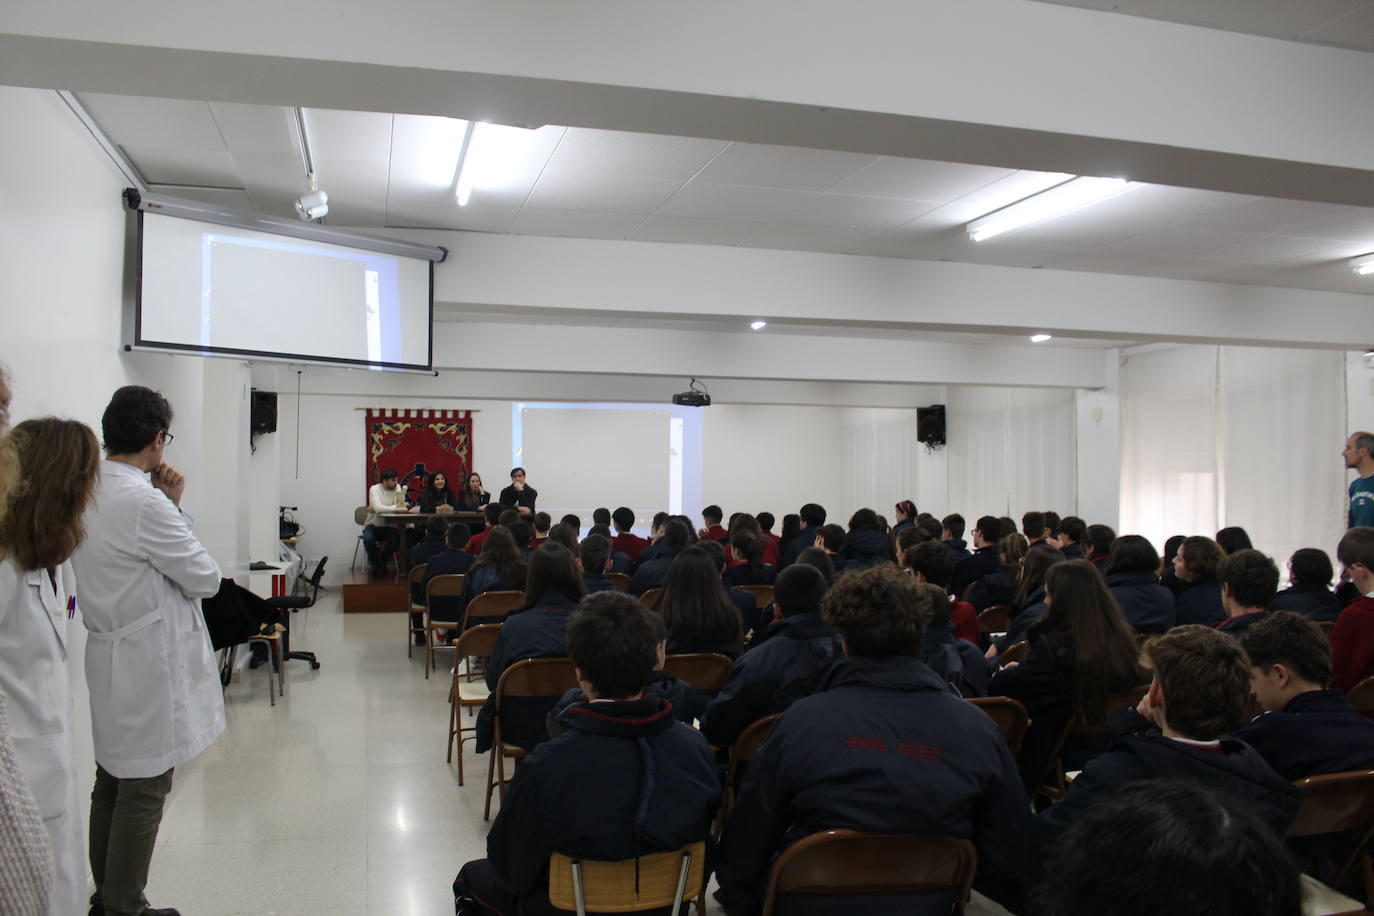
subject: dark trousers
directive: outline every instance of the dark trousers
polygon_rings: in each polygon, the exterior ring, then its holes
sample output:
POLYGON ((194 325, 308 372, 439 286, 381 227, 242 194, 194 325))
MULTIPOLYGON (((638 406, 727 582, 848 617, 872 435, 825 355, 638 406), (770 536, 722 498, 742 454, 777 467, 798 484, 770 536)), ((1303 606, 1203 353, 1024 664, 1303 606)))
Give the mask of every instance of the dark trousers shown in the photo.
POLYGON ((375 569, 385 567, 399 546, 399 530, 393 526, 385 525, 369 525, 364 527, 363 533, 364 547, 368 557, 370 566, 375 569))
POLYGON ((157 776, 144 778, 116 778, 98 764, 91 799, 89 855, 96 889, 91 901, 93 905, 103 905, 106 916, 139 916, 148 906, 144 891, 165 801, 173 782, 172 768, 157 776))

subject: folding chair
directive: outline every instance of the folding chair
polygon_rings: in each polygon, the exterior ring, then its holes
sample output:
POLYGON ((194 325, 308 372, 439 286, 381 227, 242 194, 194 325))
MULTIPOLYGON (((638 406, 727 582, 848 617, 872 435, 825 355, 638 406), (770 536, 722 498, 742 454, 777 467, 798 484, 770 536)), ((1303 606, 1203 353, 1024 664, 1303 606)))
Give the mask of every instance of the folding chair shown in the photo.
POLYGON ((745 585, 738 587, 750 593, 755 597, 756 605, 759 609, 765 608, 773 599, 773 593, 774 587, 770 585, 745 585))
POLYGON ((484 820, 489 820, 492 792, 499 787, 499 797, 503 799, 508 780, 505 775, 504 761, 508 758, 515 760, 525 757, 530 749, 506 744, 503 739, 503 702, 512 698, 547 698, 550 709, 566 691, 578 686, 573 665, 568 658, 523 659, 510 666, 501 674, 494 695, 494 739, 489 762, 484 816, 484 820))
POLYGON ((1362 715, 1374 717, 1374 676, 1359 681, 1346 692, 1346 698, 1353 708, 1362 715))
POLYGON ((1005 737, 1014 757, 1018 757, 1029 723, 1028 713, 1025 708, 1019 701, 1006 697, 987 697, 985 698, 970 698, 966 701, 979 707, 994 721, 1005 737))
MULTIPOLYGON (((268 668, 270 706, 275 706, 275 699, 278 694, 284 696, 284 664, 285 658, 283 653, 282 642, 283 631, 273 630, 269 633, 259 633, 249 636, 246 641, 250 647, 254 643, 262 643, 267 648, 270 661, 268 668), (274 666, 277 674, 277 691, 272 690, 272 673, 274 666)), ((229 661, 232 665, 232 653, 229 661)))
POLYGON ((1010 627, 1009 609, 1003 605, 993 605, 980 612, 977 617, 980 631, 987 635, 1000 635, 1006 633, 1010 627))
POLYGON ((833 829, 810 835, 782 851, 769 871, 762 916, 773 916, 780 894, 845 895, 919 893, 949 889, 956 893, 951 913, 962 914, 967 903, 978 857, 970 840, 943 836, 903 834, 866 834, 851 830, 833 829))
MULTIPOLYGON (((1105 732, 1104 722, 1089 722, 1081 708, 1072 716, 1059 736, 1043 772, 1035 784, 1035 795, 1043 795, 1053 800, 1064 797, 1068 783, 1062 761, 1063 749, 1070 737, 1101 735, 1105 732), (1052 778, 1055 780, 1053 784, 1046 782, 1052 778)), ((1138 704, 1149 690, 1151 684, 1145 683, 1124 692, 1106 695, 1102 713, 1104 721, 1119 709, 1138 704)))
MULTIPOLYGON (((452 763, 456 737, 459 761, 459 786, 464 785, 464 775, 462 745, 468 739, 462 735, 469 732, 474 740, 476 727, 467 728, 461 727, 461 715, 465 709, 472 715, 485 704, 490 692, 485 682, 478 680, 461 680, 455 665, 450 694, 451 707, 446 762, 452 763)), ((459 658, 474 656, 489 657, 501 630, 500 624, 485 624, 463 631, 455 646, 459 658)))
POLYGON ((523 591, 505 590, 483 592, 471 599, 465 611, 463 619, 463 630, 473 625, 469 622, 477 618, 504 618, 511 612, 524 606, 524 595, 523 591))
POLYGON ((759 749, 769 736, 781 714, 775 713, 757 720, 746 728, 738 737, 730 750, 721 803, 718 816, 718 834, 723 830, 734 802, 743 775, 742 770, 757 754, 759 749))
POLYGON ((423 615, 423 625, 425 637, 425 678, 428 679, 434 666, 435 640, 436 635, 447 634, 459 629, 460 625, 459 621, 434 621, 431 617, 431 609, 434 597, 458 597, 462 595, 465 576, 461 574, 434 575, 426 585, 426 600, 423 615))
POLYGON ((427 568, 427 563, 421 563, 412 567, 408 575, 408 592, 410 596, 410 615, 421 614, 421 625, 416 627, 410 617, 407 618, 407 658, 413 657, 413 649, 414 635, 424 635, 425 631, 423 617, 427 605, 423 603, 416 603, 413 599, 414 587, 422 582, 427 568))
POLYGON ((633 859, 611 862, 575 858, 556 852, 551 856, 549 868, 549 900, 559 910, 573 910, 581 916, 587 913, 619 913, 670 907, 674 913, 684 903, 697 896, 699 908, 705 903, 700 898, 705 890, 705 842, 697 842, 675 851, 649 854, 633 859))
POLYGON ((652 610, 656 608, 662 596, 663 588, 651 588, 642 593, 639 600, 648 608, 652 610))
POLYGON ((627 592, 630 578, 628 574, 622 573, 611 572, 605 574, 607 579, 614 585, 616 589, 622 592, 627 592))
POLYGON ((697 690, 705 692, 718 691, 723 687, 734 667, 734 661, 725 655, 713 653, 692 653, 684 654, 666 655, 664 670, 669 676, 689 683, 697 690))
POLYGON ((366 505, 355 508, 354 515, 355 523, 360 529, 357 535, 355 543, 355 550, 350 567, 350 571, 356 569, 356 563, 359 549, 364 545, 364 539, 362 528, 366 525, 366 521, 369 514, 369 509, 366 505))
MULTIPOLYGON (((1338 886, 1358 860, 1361 868, 1366 900, 1374 904, 1374 869, 1367 846, 1374 835, 1374 770, 1358 770, 1316 776, 1296 781, 1303 793, 1298 812, 1286 835, 1289 839, 1344 833, 1350 833, 1357 840, 1350 855, 1333 877, 1331 883, 1338 886)), ((1356 912, 1368 913, 1367 909, 1356 912)))
POLYGON ((1029 650, 1029 643, 1025 639, 1007 648, 996 660, 999 667, 1004 667, 1014 662, 1018 663, 1024 660, 1029 650))

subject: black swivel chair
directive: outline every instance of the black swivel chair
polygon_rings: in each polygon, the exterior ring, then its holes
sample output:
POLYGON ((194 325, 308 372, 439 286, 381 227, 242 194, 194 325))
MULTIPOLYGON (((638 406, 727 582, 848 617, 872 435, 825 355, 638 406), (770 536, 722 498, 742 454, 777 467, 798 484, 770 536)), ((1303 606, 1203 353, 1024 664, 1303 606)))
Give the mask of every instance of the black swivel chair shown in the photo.
MULTIPOLYGON (((277 610, 294 612, 313 606, 316 602, 324 570, 328 557, 324 556, 320 561, 308 581, 310 592, 308 596, 280 596, 267 599, 267 603, 277 610)), ((284 660, 296 659, 308 661, 312 669, 319 669, 320 665, 315 653, 307 651, 289 651, 290 631, 289 618, 283 614, 283 619, 288 625, 283 637, 284 660)))

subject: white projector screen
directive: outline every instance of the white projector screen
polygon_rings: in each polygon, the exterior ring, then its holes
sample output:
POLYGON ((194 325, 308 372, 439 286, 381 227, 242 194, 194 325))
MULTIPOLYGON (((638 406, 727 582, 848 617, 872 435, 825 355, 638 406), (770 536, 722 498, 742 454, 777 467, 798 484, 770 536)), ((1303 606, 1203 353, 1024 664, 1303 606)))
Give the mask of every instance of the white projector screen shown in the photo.
POLYGON ((431 369, 432 264, 426 260, 140 211, 140 271, 134 331, 135 346, 212 354, 403 369, 431 369))

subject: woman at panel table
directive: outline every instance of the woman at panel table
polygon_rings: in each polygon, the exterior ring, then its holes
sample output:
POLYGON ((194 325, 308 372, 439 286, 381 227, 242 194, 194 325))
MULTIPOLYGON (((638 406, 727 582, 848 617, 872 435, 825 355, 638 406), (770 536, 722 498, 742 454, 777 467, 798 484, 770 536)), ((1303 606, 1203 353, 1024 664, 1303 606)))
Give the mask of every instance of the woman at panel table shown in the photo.
POLYGON ((419 513, 451 512, 455 509, 457 500, 448 486, 446 474, 442 471, 435 471, 429 478, 419 497, 419 513))
POLYGON ((461 510, 470 511, 480 510, 491 502, 491 494, 485 491, 479 474, 472 472, 467 477, 466 483, 458 494, 457 508, 461 510))

